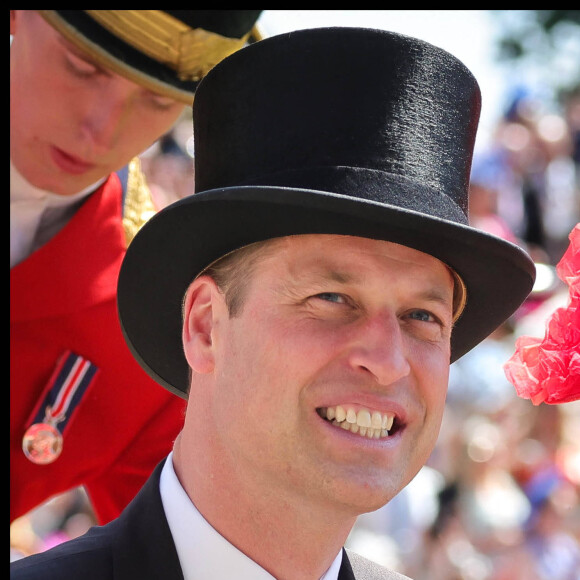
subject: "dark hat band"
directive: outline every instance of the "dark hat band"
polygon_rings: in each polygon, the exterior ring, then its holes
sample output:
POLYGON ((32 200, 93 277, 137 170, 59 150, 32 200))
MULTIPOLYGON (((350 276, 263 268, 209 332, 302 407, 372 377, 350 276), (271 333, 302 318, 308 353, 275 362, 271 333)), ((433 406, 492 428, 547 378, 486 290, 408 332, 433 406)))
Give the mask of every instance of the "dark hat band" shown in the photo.
POLYGON ((433 217, 468 225, 468 218, 462 209, 454 202, 452 194, 442 193, 431 187, 407 177, 374 169, 342 166, 320 166, 307 168, 283 171, 248 179, 238 185, 270 186, 323 191, 366 200, 371 204, 376 203, 381 206, 389 205, 415 212, 425 213, 433 217))

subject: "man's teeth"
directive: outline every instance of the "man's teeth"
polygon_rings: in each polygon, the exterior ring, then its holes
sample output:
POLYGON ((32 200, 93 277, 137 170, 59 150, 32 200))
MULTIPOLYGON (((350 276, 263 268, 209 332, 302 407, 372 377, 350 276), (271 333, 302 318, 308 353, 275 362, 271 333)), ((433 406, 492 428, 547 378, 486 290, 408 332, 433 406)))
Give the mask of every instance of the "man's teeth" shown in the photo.
POLYGON ((366 437, 378 439, 382 437, 387 437, 394 421, 394 414, 388 413, 381 413, 377 411, 370 411, 366 409, 360 409, 358 412, 351 408, 345 408, 338 404, 337 406, 318 409, 320 416, 328 420, 334 425, 366 437))

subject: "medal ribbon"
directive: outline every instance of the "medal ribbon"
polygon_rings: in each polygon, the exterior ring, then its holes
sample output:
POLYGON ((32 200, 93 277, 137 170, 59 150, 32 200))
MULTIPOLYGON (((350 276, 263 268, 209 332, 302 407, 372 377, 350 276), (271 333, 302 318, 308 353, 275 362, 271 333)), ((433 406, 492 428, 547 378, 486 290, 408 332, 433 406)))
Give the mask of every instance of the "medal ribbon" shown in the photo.
POLYGON ((60 358, 44 390, 43 395, 36 406, 28 421, 27 426, 42 422, 51 424, 63 434, 77 406, 93 381, 99 370, 91 361, 70 351, 66 351, 60 358))

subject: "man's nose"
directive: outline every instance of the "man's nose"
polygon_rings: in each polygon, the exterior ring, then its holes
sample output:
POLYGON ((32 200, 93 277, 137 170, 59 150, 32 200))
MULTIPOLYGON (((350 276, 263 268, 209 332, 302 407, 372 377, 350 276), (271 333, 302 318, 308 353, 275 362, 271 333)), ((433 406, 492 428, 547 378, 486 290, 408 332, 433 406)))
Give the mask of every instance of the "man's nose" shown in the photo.
POLYGON ((381 312, 367 319, 361 326, 351 349, 350 362, 353 367, 373 376, 380 385, 389 385, 409 374, 410 368, 407 356, 407 349, 400 323, 396 315, 390 312, 381 312))
POLYGON ((113 148, 124 129, 125 123, 134 105, 134 96, 127 86, 110 83, 106 90, 96 91, 90 106, 86 108, 82 126, 83 137, 96 149, 104 153, 113 148))

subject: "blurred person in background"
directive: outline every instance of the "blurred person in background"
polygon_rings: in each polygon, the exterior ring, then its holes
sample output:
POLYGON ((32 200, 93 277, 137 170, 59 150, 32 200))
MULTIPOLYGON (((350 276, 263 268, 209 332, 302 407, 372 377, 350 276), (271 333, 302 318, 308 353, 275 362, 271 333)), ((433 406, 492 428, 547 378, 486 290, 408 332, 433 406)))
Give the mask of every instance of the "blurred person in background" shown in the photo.
POLYGON ((574 91, 562 97, 561 111, 554 108, 548 108, 531 88, 517 87, 503 116, 498 123, 495 131, 493 148, 489 156, 494 160, 495 174, 492 179, 497 193, 497 210, 500 217, 525 246, 536 262, 555 265, 566 249, 568 233, 580 219, 580 166, 578 162, 578 95, 574 91))
POLYGON ((184 405, 178 398, 170 396, 145 374, 128 351, 117 317, 116 288, 120 264, 134 235, 155 210, 136 156, 169 130, 192 100, 199 81, 215 63, 250 42, 260 10, 230 10, 10 10, 10 283, 11 287, 10 410, 10 522, 54 496, 83 485, 100 523, 114 518, 131 499, 157 463, 169 451, 182 424, 184 405))
POLYGON ((160 209, 171 203, 194 193, 194 161, 191 110, 187 109, 172 129, 157 141, 140 156, 143 172, 146 176, 156 207, 160 209))

